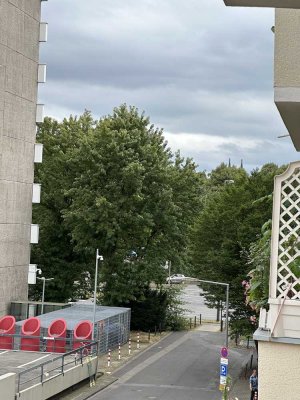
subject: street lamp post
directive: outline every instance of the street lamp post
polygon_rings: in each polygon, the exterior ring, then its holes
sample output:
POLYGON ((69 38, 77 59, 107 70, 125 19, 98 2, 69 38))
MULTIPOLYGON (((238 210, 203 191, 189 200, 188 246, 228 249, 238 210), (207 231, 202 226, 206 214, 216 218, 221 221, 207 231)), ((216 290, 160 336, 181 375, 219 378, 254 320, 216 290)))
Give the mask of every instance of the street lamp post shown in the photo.
POLYGON ((42 298, 41 315, 44 313, 44 305, 45 289, 45 285, 46 281, 50 281, 55 279, 53 278, 38 277, 36 278, 43 281, 42 298))
POLYGON ((228 345, 229 339, 228 341, 229 333, 229 326, 228 322, 229 312, 229 284, 227 283, 217 282, 205 280, 199 280, 198 278, 198 282, 199 282, 224 286, 226 287, 226 330, 225 341, 225 345, 228 349, 228 345))
POLYGON ((171 261, 166 261, 164 268, 165 269, 167 270, 168 268, 168 284, 170 288, 171 282, 170 278, 171 276, 171 261))
POLYGON ((99 251, 97 248, 96 253, 96 257, 95 276, 94 292, 94 296, 93 315, 93 327, 92 336, 92 340, 94 340, 95 336, 95 328, 96 310, 96 303, 97 295, 98 277, 98 260, 103 261, 103 256, 99 255, 99 251))

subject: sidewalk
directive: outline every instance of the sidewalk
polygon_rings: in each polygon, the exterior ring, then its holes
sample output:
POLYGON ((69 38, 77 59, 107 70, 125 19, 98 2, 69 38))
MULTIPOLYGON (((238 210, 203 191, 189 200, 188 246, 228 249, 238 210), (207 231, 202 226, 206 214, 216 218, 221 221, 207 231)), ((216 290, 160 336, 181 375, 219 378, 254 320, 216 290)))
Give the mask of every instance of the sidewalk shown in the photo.
MULTIPOLYGON (((249 400, 250 398, 250 394, 249 379, 252 372, 250 368, 250 359, 246 360, 245 364, 238 379, 236 381, 233 386, 233 388, 230 394, 231 396, 230 398, 234 400, 249 400), (246 370, 246 366, 247 364, 247 368, 246 370)), ((255 362, 254 360, 253 368, 256 368, 255 362)), ((254 352, 254 357, 256 354, 256 352, 254 352)), ((256 358, 255 356, 254 359, 256 358)))
POLYGON ((249 400, 250 398, 249 380, 244 378, 239 378, 234 385, 233 389, 231 393, 231 398, 235 400, 237 399, 240 400, 249 400))
POLYGON ((194 330, 206 332, 220 332, 220 323, 204 323, 201 325, 196 327, 194 330))

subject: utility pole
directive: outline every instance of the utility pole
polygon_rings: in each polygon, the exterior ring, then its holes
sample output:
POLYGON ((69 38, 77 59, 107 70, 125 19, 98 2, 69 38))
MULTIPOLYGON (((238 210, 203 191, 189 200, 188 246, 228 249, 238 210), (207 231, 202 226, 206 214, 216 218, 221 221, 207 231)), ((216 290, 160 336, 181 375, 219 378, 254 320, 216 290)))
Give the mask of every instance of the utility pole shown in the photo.
POLYGON ((96 253, 96 257, 95 276, 94 291, 94 295, 93 314, 93 327, 92 336, 92 340, 94 340, 95 336, 95 328, 96 310, 97 291, 98 283, 98 262, 99 260, 103 261, 103 256, 99 255, 99 251, 97 248, 96 253))
POLYGON ((41 315, 44 313, 44 305, 45 289, 45 285, 46 281, 50 281, 55 279, 53 278, 38 277, 36 278, 43 281, 42 298, 41 315))

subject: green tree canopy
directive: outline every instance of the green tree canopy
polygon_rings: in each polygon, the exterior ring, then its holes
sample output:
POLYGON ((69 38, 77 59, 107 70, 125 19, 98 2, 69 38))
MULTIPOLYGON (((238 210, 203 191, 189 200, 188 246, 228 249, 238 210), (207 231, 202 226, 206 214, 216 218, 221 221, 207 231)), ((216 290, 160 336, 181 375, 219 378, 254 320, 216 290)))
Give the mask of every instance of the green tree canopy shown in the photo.
MULTIPOLYGON (((276 174, 280 173, 282 169, 273 164, 267 164, 260 169, 252 171, 249 175, 244 171, 239 172, 239 179, 228 185, 219 186, 219 190, 211 193, 206 202, 204 207, 197 220, 192 234, 191 247, 191 257, 195 272, 199 278, 230 283, 230 300, 231 308, 235 311, 231 320, 248 318, 252 311, 245 305, 245 297, 241 284, 247 276, 249 269, 248 259, 245 255, 249 249, 251 244, 260 235, 261 227, 271 216, 272 204, 270 195, 273 189, 273 179, 276 174)), ((220 300, 224 301, 224 293, 218 288, 204 286, 210 292, 206 296, 208 302, 213 306, 220 300)))
POLYGON ((165 272, 161 266, 169 259, 178 270, 185 269, 189 237, 188 232, 201 208, 200 198, 204 176, 197 172, 195 163, 190 159, 185 159, 178 153, 172 154, 161 130, 151 125, 149 119, 135 108, 123 105, 107 116, 96 122, 87 111, 81 117, 66 119, 61 123, 47 118, 41 126, 38 137, 45 149, 43 164, 37 168, 37 178, 42 184, 42 204, 35 207, 34 218, 41 226, 40 244, 33 248, 33 260, 40 265, 47 276, 55 277, 55 283, 47 290, 48 298, 56 301, 74 297, 74 281, 79 281, 81 288, 88 271, 93 277, 95 249, 99 249, 104 258, 101 268, 101 280, 104 285, 104 299, 107 304, 117 304, 143 297, 152 281, 159 285, 165 280, 165 272))

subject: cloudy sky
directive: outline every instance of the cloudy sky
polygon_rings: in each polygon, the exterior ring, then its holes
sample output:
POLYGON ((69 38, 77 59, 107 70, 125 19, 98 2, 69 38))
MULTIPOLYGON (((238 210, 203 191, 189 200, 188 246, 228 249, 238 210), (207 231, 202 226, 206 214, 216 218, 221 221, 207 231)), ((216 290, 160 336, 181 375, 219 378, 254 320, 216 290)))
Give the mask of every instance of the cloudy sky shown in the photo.
POLYGON ((184 156, 192 156, 202 169, 210 170, 229 158, 238 165, 241 158, 249 171, 271 161, 280 164, 298 159, 298 154, 294 149, 289 138, 277 139, 278 135, 286 134, 286 130, 273 103, 273 35, 270 29, 274 22, 274 9, 246 9, 226 8, 221 0, 52 0, 43 3, 43 20, 49 23, 49 42, 41 45, 40 62, 48 64, 47 83, 39 88, 39 101, 45 103, 46 114, 59 119, 71 114, 79 115, 86 109, 91 110, 96 119, 111 112, 113 108, 125 102, 145 111, 155 125, 164 128, 166 138, 173 150, 180 149, 184 156))

